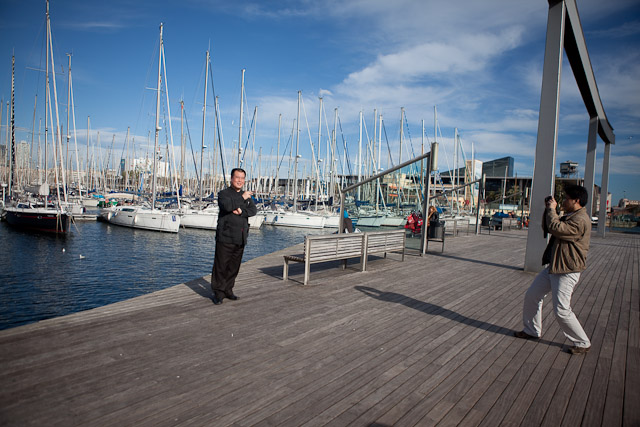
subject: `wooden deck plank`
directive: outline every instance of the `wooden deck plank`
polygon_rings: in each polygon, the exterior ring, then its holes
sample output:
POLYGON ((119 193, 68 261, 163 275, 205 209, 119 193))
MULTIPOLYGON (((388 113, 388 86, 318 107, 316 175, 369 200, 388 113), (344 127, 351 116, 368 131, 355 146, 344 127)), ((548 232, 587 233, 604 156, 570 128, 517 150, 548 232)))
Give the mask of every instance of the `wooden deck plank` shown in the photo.
MULTIPOLYGON (((559 425, 565 412, 566 399, 575 385, 575 376, 562 377, 565 372, 576 372, 576 368, 567 371, 567 364, 571 362, 571 357, 564 353, 558 353, 551 367, 550 373, 543 378, 543 383, 540 389, 533 399, 529 408, 522 420, 522 426, 537 426, 545 422, 549 425, 559 425), (563 409, 557 413, 552 411, 548 417, 547 413, 555 405, 563 409)), ((587 274, 582 275, 581 280, 576 288, 574 295, 572 307, 578 317, 588 330, 585 320, 588 319, 589 313, 593 313, 599 310, 598 302, 605 300, 606 292, 601 292, 607 289, 597 285, 606 273, 598 269, 599 265, 595 263, 591 271, 600 271, 601 278, 597 280, 590 280, 587 274), (581 296, 587 294, 587 299, 581 296)), ((564 339, 563 334, 559 333, 556 339, 560 341, 564 339)), ((574 358, 574 361, 580 362, 580 358, 574 358)))
POLYGON ((583 358, 562 352, 568 345, 547 303, 544 315, 545 333, 539 342, 517 340, 510 333, 521 326, 522 297, 534 276, 521 271, 527 233, 515 230, 476 236, 460 236, 448 242, 445 254, 435 251, 422 258, 409 251, 402 264, 394 257, 370 256, 368 272, 359 272, 357 260, 350 262, 346 271, 338 268, 340 262, 315 264, 311 286, 301 287, 302 267, 291 265, 292 282, 282 282, 282 254, 300 251, 302 244, 244 263, 236 284, 241 300, 212 306, 208 277, 109 306, 0 332, 0 425, 309 425, 530 425, 587 424, 587 418, 608 425, 636 425, 640 422, 638 409, 640 352, 638 275, 640 236, 611 234, 605 239, 593 236, 588 269, 583 274, 572 305, 593 341, 593 350, 583 358))
POLYGON ((626 370, 623 418, 623 425, 632 425, 639 422, 640 418, 640 407, 637 403, 640 399, 640 390, 637 386, 640 381, 640 290, 638 284, 640 281, 640 246, 638 241, 632 241, 634 253, 631 271, 631 296, 628 343, 626 361, 626 370))
MULTIPOLYGON (((617 278, 621 269, 621 257, 616 257, 609 260, 608 265, 600 265, 604 274, 601 278, 601 283, 611 284, 607 288, 599 311, 594 309, 585 323, 587 334, 592 330, 592 352, 586 355, 580 369, 576 384, 566 408, 562 423, 563 426, 575 425, 591 421, 586 419, 585 410, 591 406, 586 403, 591 400, 594 405, 601 409, 601 403, 596 399, 592 400, 591 394, 594 389, 594 383, 602 387, 603 376, 608 374, 610 366, 610 357, 607 357, 611 347, 607 340, 606 327, 611 311, 611 307, 616 291, 617 278)), ((596 419, 601 419, 601 414, 594 413, 596 419)), ((594 393, 599 394, 597 388, 594 393)))
MULTIPOLYGON (((578 290, 584 287, 589 296, 584 303, 586 307, 590 307, 589 316, 584 321, 584 309, 580 314, 585 330, 590 337, 595 351, 598 347, 598 337, 594 335, 596 320, 609 291, 609 287, 601 286, 600 283, 606 283, 612 271, 608 267, 608 259, 591 257, 591 268, 581 275, 581 285, 578 290), (588 293, 586 289, 590 283, 591 289, 588 293), (587 286, 583 286, 586 282, 587 286)), ((556 426, 560 424, 567 413, 567 406, 574 390, 583 360, 582 358, 570 358, 560 380, 561 387, 557 388, 555 392, 542 422, 542 426, 556 426)), ((622 252, 618 250, 611 255, 615 260, 622 252)), ((579 393, 589 392, 581 383, 579 393)))
POLYGON ((625 257, 620 277, 618 290, 619 298, 613 309, 617 314, 610 319, 611 324, 607 325, 615 336, 613 345, 612 360, 605 399, 603 418, 609 420, 612 424, 617 425, 622 423, 623 412, 626 358, 628 341, 631 288, 631 270, 633 261, 625 257))
MULTIPOLYGON (((366 424, 373 422, 369 419, 375 419, 377 416, 367 411, 367 408, 372 408, 379 412, 384 413, 384 409, 389 407, 389 401, 390 391, 398 389, 398 383, 392 380, 382 384, 377 384, 372 388, 376 391, 370 394, 361 400, 352 397, 357 403, 351 408, 340 415, 336 420, 338 425, 345 424, 359 418, 359 423, 366 424), (357 415, 364 412, 362 416, 357 415)), ((455 338, 456 340, 453 344, 452 350, 455 351, 456 347, 461 348, 459 338, 455 338)), ((495 336, 496 331, 499 327, 494 326, 487 328, 493 333, 490 335, 495 336)), ((478 326, 479 321, 469 323, 469 326, 478 326)), ((462 341, 470 341, 471 336, 467 335, 462 341)), ((408 378, 415 378, 415 374, 412 373, 408 378)), ((343 406, 343 402, 340 403, 339 407, 343 406)), ((360 394, 365 394, 360 389, 360 394)), ((404 385, 403 390, 408 388, 404 385)), ((424 391, 419 393, 424 395, 424 391)), ((486 306, 487 310, 490 305, 486 306)), ((337 410, 333 408, 334 412, 337 410)))

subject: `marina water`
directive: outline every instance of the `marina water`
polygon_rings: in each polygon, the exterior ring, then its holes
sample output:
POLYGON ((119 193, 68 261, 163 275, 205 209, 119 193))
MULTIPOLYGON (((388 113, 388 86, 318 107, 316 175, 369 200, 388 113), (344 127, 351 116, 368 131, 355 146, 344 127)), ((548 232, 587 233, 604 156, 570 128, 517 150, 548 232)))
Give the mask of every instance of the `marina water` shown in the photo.
MULTIPOLYGON (((27 232, 13 228, 4 222, 0 224, 0 316, 0 330, 101 306, 128 299, 189 281, 211 273, 215 244, 215 231, 183 228, 176 234, 149 231, 116 226, 97 221, 78 221, 67 237, 27 232)), ((310 229, 265 226, 251 231, 242 262, 303 242, 305 235, 332 233, 333 229, 310 229)))

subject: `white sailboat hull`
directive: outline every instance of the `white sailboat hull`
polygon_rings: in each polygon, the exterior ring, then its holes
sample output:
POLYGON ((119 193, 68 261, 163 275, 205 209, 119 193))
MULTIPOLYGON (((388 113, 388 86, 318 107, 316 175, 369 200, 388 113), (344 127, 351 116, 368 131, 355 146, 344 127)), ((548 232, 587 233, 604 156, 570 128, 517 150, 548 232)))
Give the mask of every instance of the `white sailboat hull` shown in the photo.
POLYGON ((283 226, 305 228, 324 228, 325 217, 321 216, 305 214, 298 212, 289 212, 282 214, 278 214, 274 220, 273 225, 278 226, 283 226))
POLYGON ((325 218, 324 227, 327 228, 339 228, 340 219, 340 215, 326 215, 325 218))
POLYGON ((189 209, 180 213, 181 218, 180 222, 181 226, 188 228, 193 228, 215 230, 217 226, 218 218, 218 211, 199 210, 189 209))
POLYGON ((178 233, 180 224, 181 217, 175 213, 156 210, 152 210, 137 206, 118 206, 106 210, 101 215, 111 224, 128 227, 157 231, 178 233))
POLYGON ((388 226, 393 227, 404 226, 407 220, 406 217, 400 216, 386 216, 388 217, 384 217, 381 226, 388 226))
POLYGON ((384 217, 382 216, 359 216, 357 224, 360 226, 377 227, 381 226, 384 219, 384 217))
POLYGON ((99 199, 95 198, 86 198, 82 199, 82 204, 86 207, 97 207, 99 203, 99 199))
POLYGON ((260 214, 258 214, 248 218, 248 220, 250 227, 255 229, 260 228, 265 221, 265 216, 260 214))

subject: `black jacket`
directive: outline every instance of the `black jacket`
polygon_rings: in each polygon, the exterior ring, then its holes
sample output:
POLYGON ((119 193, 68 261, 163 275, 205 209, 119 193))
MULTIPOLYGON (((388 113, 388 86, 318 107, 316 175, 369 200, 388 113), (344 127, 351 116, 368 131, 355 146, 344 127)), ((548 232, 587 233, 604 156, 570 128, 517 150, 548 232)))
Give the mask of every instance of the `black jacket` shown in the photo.
POLYGON ((219 214, 216 233, 216 238, 218 242, 240 245, 246 245, 249 227, 248 221, 248 217, 255 216, 258 211, 251 197, 245 200, 242 197, 242 191, 235 191, 231 186, 218 193, 219 214), (234 214, 233 211, 240 207, 242 211, 241 215, 234 214))

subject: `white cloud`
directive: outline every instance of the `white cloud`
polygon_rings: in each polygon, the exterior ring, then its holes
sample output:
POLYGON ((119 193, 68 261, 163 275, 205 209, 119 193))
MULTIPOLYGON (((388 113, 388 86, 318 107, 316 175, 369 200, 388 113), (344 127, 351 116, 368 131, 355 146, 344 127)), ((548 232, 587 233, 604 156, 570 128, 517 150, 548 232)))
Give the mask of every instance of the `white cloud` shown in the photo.
POLYGON ((457 39, 442 42, 437 41, 420 44, 401 51, 385 55, 380 55, 375 62, 358 71, 351 73, 341 85, 345 86, 361 86, 385 84, 396 82, 412 82, 431 75, 438 75, 462 74, 480 70, 486 67, 489 60, 514 47, 518 44, 522 34, 522 28, 512 28, 497 34, 487 34, 463 35, 457 39))
MULTIPOLYGON (((611 155, 609 173, 611 174, 630 175, 634 177, 640 176, 640 168, 637 167, 640 163, 640 155, 611 155)), ((602 169, 602 157, 596 160, 596 170, 600 172, 602 169)), ((635 187, 640 186, 640 181, 636 181, 635 187)))

